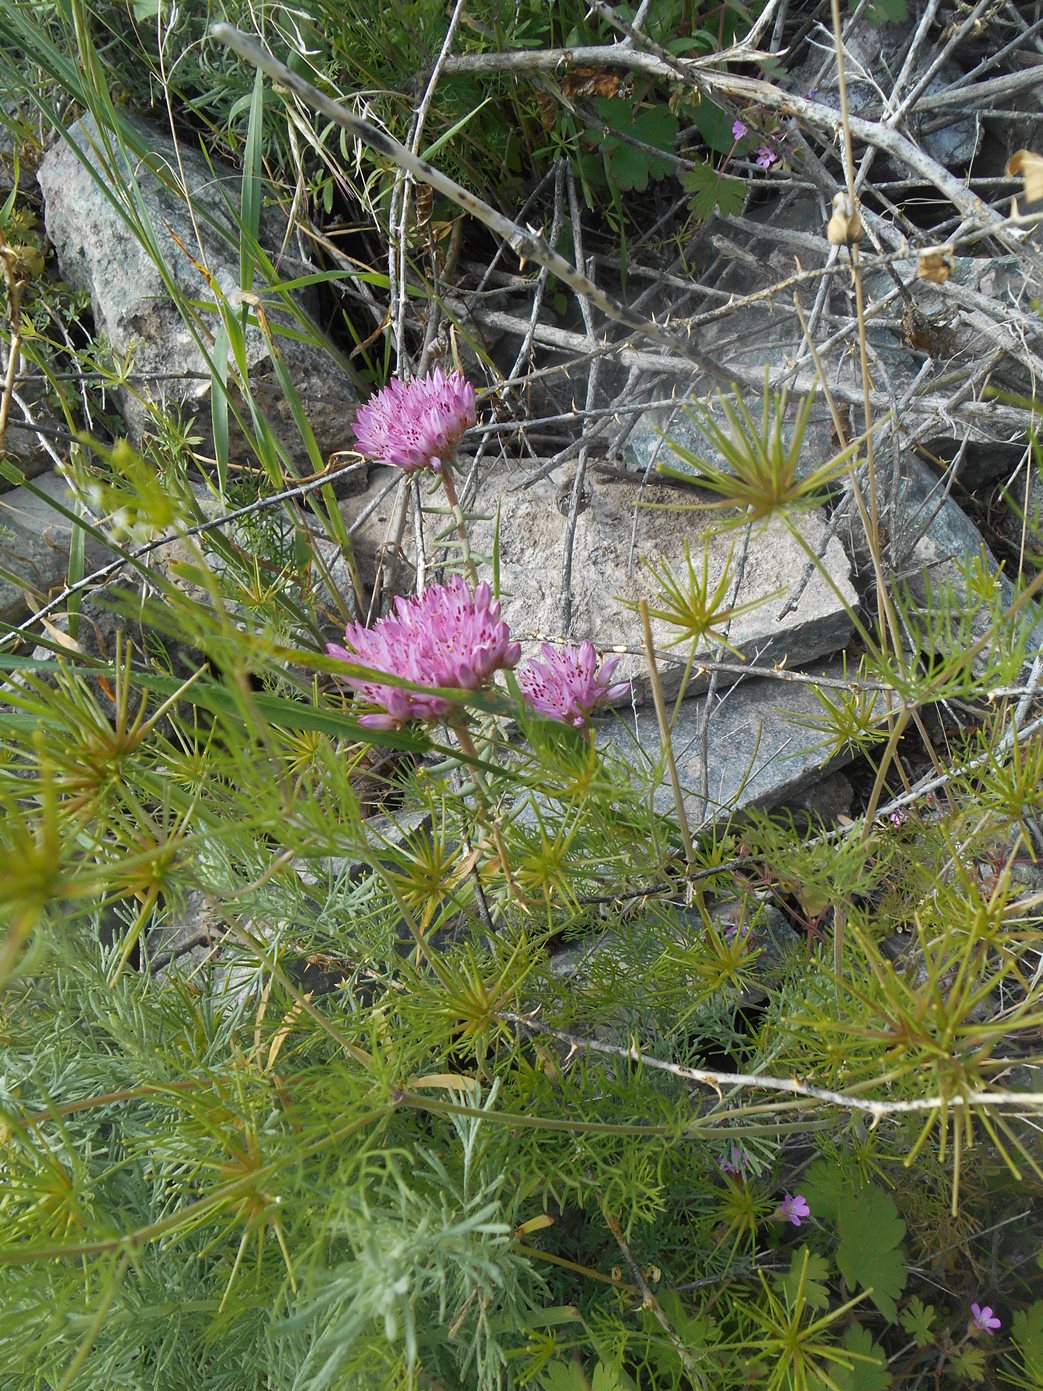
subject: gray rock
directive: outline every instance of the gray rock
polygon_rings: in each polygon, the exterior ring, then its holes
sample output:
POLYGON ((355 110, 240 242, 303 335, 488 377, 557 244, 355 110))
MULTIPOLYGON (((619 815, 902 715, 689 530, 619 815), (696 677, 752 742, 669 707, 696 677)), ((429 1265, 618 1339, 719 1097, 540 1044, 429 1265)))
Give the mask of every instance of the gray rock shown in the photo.
MULTIPOLYGON (((965 585, 955 564, 980 555, 994 574, 1000 567, 975 524, 953 498, 947 496, 943 486, 933 470, 912 455, 903 458, 900 491, 887 510, 886 516, 891 535, 891 551, 899 573, 917 583, 921 574, 929 571, 933 587, 946 581, 960 588, 965 585)), ((1004 575, 999 579, 1008 605, 1014 597, 1014 587, 1004 575)))
MULTIPOLYGON (((0 496, 0 527, 13 522, 33 533, 55 551, 60 576, 64 576, 71 546, 74 523, 60 512, 52 502, 74 512, 76 508, 76 498, 66 482, 57 472, 51 471, 37 477, 30 488, 23 485, 10 488, 0 496)), ((112 550, 97 538, 87 533, 84 544, 85 559, 88 569, 96 568, 112 558, 112 550)), ((0 557, 4 555, 5 545, 0 535, 0 557)))
MULTIPOLYGON (((210 342, 221 320, 214 308, 221 300, 236 304, 240 296, 239 237, 232 211, 238 205, 241 174, 225 164, 209 164, 183 141, 177 149, 167 135, 141 121, 125 117, 127 154, 106 147, 89 115, 71 127, 70 142, 59 141, 40 165, 39 181, 46 200, 46 224, 64 277, 71 286, 90 292, 98 334, 103 335, 117 359, 132 358, 133 390, 120 390, 120 403, 134 442, 155 429, 155 408, 195 417, 191 433, 201 437, 199 452, 210 456, 214 450, 210 410, 211 370, 200 342, 210 342), (138 221, 150 229, 178 300, 197 304, 190 329, 157 264, 131 230, 138 221)), ((324 456, 346 446, 352 407, 357 401, 350 368, 333 353, 286 336, 301 323, 259 279, 255 291, 261 297, 283 361, 324 456)), ((279 384, 268 343, 259 327, 247 327, 245 351, 251 389, 297 473, 311 473, 312 465, 279 384)), ((293 254, 281 254, 286 224, 273 210, 262 221, 261 240, 284 281, 316 269, 293 254)), ((230 417, 230 454, 241 464, 249 450, 244 437, 230 417)), ((315 307, 312 296, 295 292, 294 300, 305 319, 315 307)))
MULTIPOLYGON (((906 58, 915 28, 913 22, 873 23, 863 19, 844 28, 848 108, 852 115, 875 121, 885 119, 885 103, 891 97, 906 58)), ((960 118, 958 106, 945 110, 953 118, 933 129, 935 112, 929 111, 922 120, 913 113, 903 125, 931 158, 946 167, 967 165, 979 150, 984 126, 973 114, 960 118)), ((801 91, 815 81, 817 101, 841 108, 834 67, 823 77, 818 76, 824 56, 817 44, 808 59, 790 75, 794 88, 801 91)), ((946 61, 924 89, 925 96, 946 90, 962 73, 958 63, 946 61)), ((929 41, 920 52, 919 62, 903 92, 909 93, 925 63, 935 56, 929 41)))
MULTIPOLYGON (((799 723, 804 718, 820 716, 823 710, 812 685, 766 677, 747 678, 724 693, 715 695, 707 743, 707 801, 704 808, 699 787, 699 729, 708 696, 682 701, 671 740, 687 815, 693 831, 744 810, 794 799, 828 766, 839 766, 848 759, 832 756, 819 743, 817 732, 799 723)), ((599 727, 598 740, 632 767, 639 779, 646 779, 659 766, 661 746, 654 710, 620 713, 599 727)), ((664 769, 653 794, 655 810, 666 815, 677 814, 669 777, 664 769)), ((811 675, 839 678, 844 675, 841 663, 815 668, 811 675)))
MULTIPOLYGON (((602 650, 620 653, 618 680, 635 679, 635 696, 640 703, 648 696, 640 617, 622 603, 647 598, 655 608, 656 581, 640 562, 683 571, 685 541, 701 579, 704 543, 707 549, 709 584, 714 587, 729 563, 733 568, 742 550, 742 532, 714 535, 706 514, 691 510, 693 502, 710 500, 693 489, 655 484, 641 490, 637 480, 609 478, 588 470, 573 546, 571 622, 564 634, 562 575, 572 471, 513 492, 502 473, 484 479, 469 510, 486 518, 498 518, 500 574, 505 614, 513 633, 530 654, 547 640, 591 641, 602 650)), ((751 660, 805 662, 842 648, 853 627, 839 595, 854 608, 857 602, 842 544, 836 538, 826 542, 825 522, 819 512, 802 513, 800 527, 809 547, 821 551, 836 591, 817 571, 802 589, 808 567, 807 554, 778 520, 753 531, 741 583, 731 605, 764 601, 732 620, 727 639, 751 660), (801 592, 793 612, 782 615, 792 593, 801 592)), ((352 533, 363 563, 386 547, 398 497, 394 489, 379 502, 381 489, 394 480, 390 470, 378 470, 362 503, 375 505, 367 520, 352 533)), ((678 632, 654 617, 652 627, 665 691, 677 692, 687 658, 687 644, 670 647, 678 632)), ((494 521, 474 522, 469 528, 476 553, 491 554, 494 542, 494 521)), ((409 580, 415 564, 411 526, 402 538, 403 573, 409 580)), ((706 675, 695 673, 687 688, 692 695, 706 685, 706 675)), ((721 685, 729 685, 736 674, 721 673, 721 685)), ((354 501, 343 509, 349 522, 354 501)))
POLYGON ((807 812, 817 821, 829 828, 836 825, 846 818, 850 818, 854 799, 854 789, 850 780, 843 771, 837 770, 813 782, 794 798, 794 806, 807 812))
MULTIPOLYGON (((1038 292, 1030 272, 1015 256, 955 258, 949 279, 940 285, 903 274, 907 299, 895 298, 868 335, 873 352, 872 374, 875 386, 902 400, 927 354, 930 359, 923 392, 944 397, 953 391, 952 383, 971 379, 984 363, 991 362, 986 387, 1019 396, 1031 396, 1038 361, 1024 338, 1024 323, 1032 319, 1031 303, 1038 292)), ((954 407, 952 417, 922 410, 917 417, 915 402, 909 413, 914 429, 902 432, 941 469, 953 463, 962 485, 972 489, 1009 471, 1022 456, 1032 416, 1010 407, 967 416, 954 407)), ((895 291, 894 282, 885 272, 875 271, 866 277, 866 296, 871 302, 895 291)), ((854 387, 859 379, 854 360, 836 378, 854 387)), ((986 386, 978 384, 974 394, 981 395, 986 386)))
POLYGON ((1021 471, 996 488, 990 507, 990 520, 1001 538, 1018 557, 1024 551, 1029 567, 1043 568, 1043 476, 1034 460, 1028 466, 1028 475, 1021 471))
MULTIPOLYGON (((700 428, 699 417, 692 409, 666 401, 640 415, 622 448, 623 464, 643 475, 649 470, 661 473, 665 467, 697 482, 704 472, 699 463, 683 457, 674 446, 724 472, 731 471, 727 459, 700 428)), ((756 305, 735 312, 744 329, 736 336, 733 325, 710 335, 702 350, 727 355, 727 360, 738 365, 779 369, 796 347, 794 322, 773 315, 756 305), (748 346, 737 350, 736 339, 748 346)), ((798 476, 804 476, 837 453, 831 418, 825 399, 818 396, 811 406, 797 467, 798 476)), ((784 415, 781 432, 782 447, 788 451, 792 443, 798 403, 792 403, 784 415)), ((760 423, 764 397, 743 389, 742 398, 754 421, 760 423)), ((729 426, 717 395, 706 408, 711 421, 727 434, 729 426)), ((673 383, 673 395, 684 397, 691 385, 682 377, 673 383)))
MULTIPOLYGON (((711 589, 727 569, 734 571, 742 550, 742 533, 714 534, 706 513, 691 510, 693 489, 654 486, 641 490, 637 481, 608 479, 591 470, 586 477, 586 503, 578 517, 573 547, 571 623, 563 635, 563 569, 570 483, 546 480, 524 490, 505 491, 502 479, 490 478, 479 491, 475 510, 489 517, 499 511, 499 558, 504 610, 515 636, 531 649, 546 639, 591 640, 599 649, 622 652, 616 679, 634 679, 638 701, 647 696, 641 620, 623 604, 647 598, 655 609, 656 580, 640 562, 685 573, 684 546, 688 542, 694 568, 701 579, 705 545, 711 589)), ((841 649, 852 630, 851 620, 837 593, 817 571, 802 589, 808 565, 807 555, 779 520, 773 520, 752 530, 742 580, 732 605, 757 604, 732 620, 727 639, 750 660, 802 663, 841 649), (791 597, 799 593, 794 610, 784 614, 791 597)), ((807 513, 797 522, 810 549, 824 553, 824 564, 841 596, 854 608, 857 602, 841 542, 826 539, 825 522, 820 513, 807 513)), ((688 655, 688 642, 671 647, 679 634, 664 621, 653 617, 652 629, 665 691, 677 692, 688 655)), ((493 550, 493 522, 480 522, 470 528, 475 549, 486 554, 493 550)), ((686 689, 693 694, 707 683, 698 673, 686 689)), ((698 655, 708 655, 713 643, 702 642, 698 655)), ((736 676, 722 673, 722 683, 728 685, 736 676)))
MULTIPOLYGON (((20 424, 12 417, 8 424, 4 439, 3 454, 9 457, 25 479, 32 480, 50 471, 54 466, 54 459, 40 442, 40 436, 31 429, 20 424)), ((11 481, 0 471, 0 495, 20 485, 11 481)), ((42 424, 57 426, 59 422, 49 415, 43 415, 37 410, 34 417, 42 424)))
MULTIPOLYGON (((1043 363, 1025 333, 1034 321, 1031 305, 1038 292, 1029 270, 1014 257, 957 257, 949 281, 939 286, 917 278, 914 269, 902 270, 904 295, 885 271, 871 271, 865 276, 871 384, 877 401, 877 418, 894 402, 905 402, 901 434, 943 466, 955 461, 961 480, 970 488, 1010 470, 1021 456, 1031 417, 1027 411, 1003 402, 984 412, 974 404, 988 387, 1018 396, 1032 395, 1033 374, 1043 376, 1043 363), (955 387, 986 369, 987 373, 964 402, 955 387)), ((743 382, 740 398, 759 427, 764 389, 750 380, 786 381, 805 352, 800 324, 782 305, 746 304, 699 329, 699 346, 743 382)), ((684 403, 692 393, 703 394, 690 375, 679 374, 669 381, 658 401, 638 416, 620 451, 623 465, 639 473, 666 466, 698 482, 700 466, 677 455, 670 443, 726 472, 729 466, 684 403)), ((836 345, 823 353, 824 368, 841 410, 851 410, 851 426, 857 430, 863 389, 858 354, 836 345)), ((835 457, 838 447, 825 398, 820 394, 813 400, 796 471, 801 477, 835 457)), ((761 268, 768 266, 778 230, 748 217, 732 235, 735 245, 761 268)), ((736 253, 722 269, 722 287, 737 295, 765 288, 771 277, 762 269, 748 269, 736 253)), ((830 297, 834 312, 854 315, 854 299, 839 280, 830 297)), ((781 439, 789 447, 799 403, 793 400, 783 420, 781 439)), ((826 246, 818 212, 807 202, 808 230, 826 246)), ((728 431, 718 393, 707 404, 712 421, 728 431)), ((802 262, 814 265, 815 256, 801 251, 802 262)))
POLYGON ((16 519, 17 514, 4 505, 8 494, 0 502, 0 619, 6 623, 15 623, 26 617, 38 603, 46 599, 49 591, 61 584, 67 568, 69 546, 45 530, 31 529, 16 519))
POLYGON ((227 928, 208 906, 202 894, 192 890, 187 896, 181 910, 163 925, 153 928, 147 935, 145 946, 145 963, 158 980, 166 976, 195 977, 203 967, 212 964, 218 955, 227 928))
POLYGON ((356 848, 349 856, 325 857, 312 861, 298 861, 297 870, 301 882, 314 888, 322 888, 326 893, 335 894, 340 885, 356 883, 371 872, 374 858, 378 863, 394 863, 386 858, 390 853, 429 831, 432 821, 430 812, 401 810, 393 816, 381 815, 370 817, 360 823, 367 845, 367 852, 356 848))
MULTIPOLYGON (((909 454, 902 461, 901 480, 897 497, 889 502, 883 519, 891 534, 890 554, 897 574, 908 582, 910 591, 928 611, 938 612, 937 591, 946 585, 952 588, 959 609, 975 608, 974 639, 982 635, 993 620, 989 608, 976 599, 959 567, 980 556, 988 572, 998 575, 1005 609, 1014 598, 1014 587, 1001 570, 977 526, 945 491, 943 485, 928 466, 909 454)), ((1043 621, 1039 621, 1033 638, 1036 646, 1043 642, 1043 621)), ((1039 617, 1039 608, 1032 604, 1027 615, 1039 617)))

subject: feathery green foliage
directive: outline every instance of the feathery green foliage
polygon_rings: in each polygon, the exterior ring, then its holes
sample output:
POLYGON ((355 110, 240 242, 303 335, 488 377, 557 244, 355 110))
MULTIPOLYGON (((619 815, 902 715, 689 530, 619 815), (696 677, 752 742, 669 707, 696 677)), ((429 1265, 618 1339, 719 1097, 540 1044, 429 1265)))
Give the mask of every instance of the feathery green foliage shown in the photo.
MULTIPOLYGON (((171 284, 170 296, 212 357, 217 457, 201 484, 184 424, 158 410, 143 447, 82 435, 68 466, 87 515, 114 517, 121 554, 162 535, 179 548, 144 602, 127 581, 42 632, 35 652, 5 636, 0 660, 0 1362, 12 1391, 520 1388, 563 1391, 738 1387, 863 1391, 919 1380, 1041 1386, 1039 1083, 1043 738, 1016 713, 1022 674, 1037 647, 1030 578, 1016 596, 978 559, 959 566, 956 589, 891 587, 898 643, 857 617, 865 652, 844 689, 821 690, 808 741, 864 753, 877 782, 866 818, 828 832, 762 813, 698 828, 690 860, 677 825, 652 805, 663 769, 520 707, 514 688, 450 694, 474 754, 437 729, 372 730, 360 724, 322 642, 361 610, 357 571, 335 583, 329 547, 351 548, 332 488, 281 498, 292 471, 244 367, 244 303, 226 294, 208 319, 171 284), (972 704, 980 725, 949 753, 935 794, 902 787, 901 735, 945 702, 972 704), (258 468, 243 492, 228 468, 227 429, 236 412, 258 468), (971 1300, 1003 1309, 1003 1336, 990 1340, 969 1328, 971 1300), (811 1208, 797 1231, 783 1204, 799 1192, 811 1208)), ((289 309, 291 293, 257 243, 266 169, 328 209, 357 196, 373 226, 385 226, 393 172, 276 100, 206 35, 202 12, 156 4, 34 7, 12 0, 0 17, 0 74, 37 87, 39 118, 58 127, 89 107, 110 142, 112 187, 132 234, 164 257, 132 194, 120 106, 168 99, 183 122, 212 129, 245 167, 236 215, 242 286, 289 309)), ((658 174, 657 156, 628 147, 615 108, 596 139, 570 111, 541 128, 535 91, 504 75, 487 90, 460 76, 441 85, 429 137, 458 176, 479 185, 538 165, 541 142, 578 153, 588 192, 614 194, 658 174)), ((371 115, 403 135, 415 76, 440 48, 446 17, 426 2, 373 12, 316 3, 248 12, 316 81, 358 92, 371 115)), ((737 398, 703 426, 729 467, 700 466, 725 526, 819 504, 858 464, 854 447, 808 475, 798 469, 806 406, 785 438, 784 403, 765 396, 760 418, 737 398)), ((676 566, 648 567, 651 611, 689 645, 728 645, 733 569, 714 582, 688 549, 676 566)), ((488 2, 465 10, 460 51, 584 42, 604 35, 594 11, 488 2)), ((58 347, 42 326, 71 300, 64 289, 29 302, 26 352, 59 394, 58 347)), ((132 375, 96 342, 77 355, 86 380, 112 387, 132 375)), ((664 45, 705 44, 665 4, 649 22, 664 45)), ((285 376, 279 383, 310 463, 323 470, 304 410, 285 376)), ((650 97, 643 138, 666 134, 666 97, 650 97)), ((744 20, 733 5, 720 15, 718 43, 744 20)), ((298 317, 285 331, 324 340, 298 317)))

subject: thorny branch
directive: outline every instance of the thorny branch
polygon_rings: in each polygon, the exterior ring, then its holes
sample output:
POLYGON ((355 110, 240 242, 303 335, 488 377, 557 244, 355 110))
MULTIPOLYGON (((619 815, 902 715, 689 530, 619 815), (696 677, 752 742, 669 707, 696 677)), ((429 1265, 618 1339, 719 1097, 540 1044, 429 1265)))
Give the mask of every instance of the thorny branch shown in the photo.
MULTIPOLYGON (((948 121, 953 108, 982 110, 1030 92, 1042 69, 1037 45, 1043 19, 1029 22, 968 72, 944 82, 945 64, 989 7, 977 2, 944 36, 927 64, 927 35, 939 5, 925 6, 879 120, 850 115, 848 127, 861 156, 854 180, 877 251, 860 259, 867 287, 866 318, 874 333, 871 389, 840 371, 856 341, 857 318, 848 300, 849 263, 812 232, 758 221, 748 213, 691 225, 672 262, 631 260, 630 284, 648 282, 638 301, 669 292, 671 324, 684 327, 686 338, 616 301, 594 283, 614 262, 585 249, 570 193, 578 265, 571 266, 525 223, 504 217, 416 155, 366 124, 227 26, 216 26, 214 34, 420 181, 428 183, 495 230, 520 255, 544 267, 539 277, 488 267, 459 266, 462 281, 475 277, 477 289, 447 286, 439 299, 451 317, 517 341, 517 355, 499 390, 503 395, 559 380, 570 390, 572 409, 483 424, 476 467, 487 446, 505 448, 514 433, 533 469, 515 484, 531 483, 578 459, 581 465, 571 478, 570 524, 574 526, 584 469, 613 471, 637 414, 701 399, 705 376, 758 392, 764 383, 760 366, 715 340, 711 359, 702 347, 705 331, 742 323, 742 310, 764 309, 778 325, 770 386, 788 385, 797 397, 813 389, 820 371, 809 359, 788 298, 796 286, 809 285, 818 292, 808 318, 836 406, 872 411, 875 446, 899 452, 950 433, 962 439, 961 451, 985 433, 1021 440, 1028 418, 1024 409, 987 396, 996 367, 1014 360, 1038 381, 1043 375, 1043 331, 1030 302, 1040 289, 1026 272, 989 294, 958 277, 929 289, 947 318, 930 350, 911 350, 896 319, 922 287, 914 273, 920 255, 943 249, 958 258, 997 244, 1038 276, 1034 232, 1040 213, 1007 215, 1012 183, 996 178, 959 178, 928 153, 914 122, 925 114, 948 121), (545 322, 539 306, 550 274, 573 289, 583 317, 584 332, 545 322), (659 346, 600 341, 589 316, 591 305, 659 346), (910 222, 904 202, 921 194, 925 183, 942 194, 955 218, 936 206, 926 229, 910 222), (881 345, 889 333, 917 368, 910 382, 895 378, 881 345), (950 356, 945 335, 976 332, 987 351, 950 356), (627 370, 625 384, 589 367, 604 360, 627 370), (891 160, 886 178, 870 183, 873 160, 891 160), (996 66, 1013 54, 1023 66, 997 76, 996 66), (573 388, 578 378, 589 387, 578 400, 573 388)), ((645 36, 638 20, 614 43, 567 50, 451 55, 446 43, 423 91, 428 100, 440 74, 496 72, 559 74, 584 65, 633 72, 670 88, 702 93, 727 109, 767 111, 779 122, 778 142, 798 155, 749 187, 786 208, 818 199, 824 224, 827 198, 845 179, 837 151, 839 112, 828 102, 785 89, 784 82, 731 72, 736 65, 761 65, 764 54, 752 45, 775 23, 774 48, 787 7, 768 5, 753 39, 743 46, 695 59, 666 54, 645 36)), ((4 646, 81 591, 140 561, 171 538, 165 536, 120 556, 60 593, 3 639, 4 646)), ((338 476, 339 471, 186 530, 189 537, 311 491, 338 476)), ((1023 739, 1031 700, 1038 694, 1043 665, 1037 660, 1025 684, 1000 693, 1019 697, 1015 737, 1023 739)), ((670 245, 643 234, 631 244, 652 254, 670 245)), ((887 806, 896 808, 923 795, 919 785, 887 806)), ((756 674, 801 681, 800 673, 756 669, 756 674)), ((819 72, 827 75, 837 56, 827 51, 819 72)), ((703 662, 707 670, 731 671, 728 663, 703 662)), ((565 555, 564 603, 568 603, 569 555, 565 555)), ((542 209, 537 189, 528 204, 542 209)), ((561 210, 560 181, 553 205, 561 210)))
MULTIPOLYGON (((1015 1108, 1026 1114, 1043 1113, 1043 1095, 1034 1092, 970 1091, 946 1097, 936 1096, 897 1100, 870 1099, 815 1086, 800 1079, 690 1068, 650 1056, 635 1046, 625 1047, 571 1034, 544 1024, 529 1015, 502 1013, 497 1017, 522 1029, 553 1038, 573 1050, 601 1053, 668 1073, 680 1079, 711 1088, 722 1096, 733 1091, 756 1090, 822 1102, 843 1110, 862 1112, 871 1117, 874 1124, 891 1115, 960 1110, 974 1108, 1015 1108)), ((790 1104, 779 1100, 778 1106, 790 1104)))

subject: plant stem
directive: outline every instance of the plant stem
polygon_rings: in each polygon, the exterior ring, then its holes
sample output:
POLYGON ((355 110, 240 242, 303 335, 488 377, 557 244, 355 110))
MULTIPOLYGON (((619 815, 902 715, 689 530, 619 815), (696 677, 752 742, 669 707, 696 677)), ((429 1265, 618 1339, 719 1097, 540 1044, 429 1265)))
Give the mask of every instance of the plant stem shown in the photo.
POLYGON ((472 554, 465 519, 459 502, 450 468, 446 463, 439 471, 445 493, 463 549, 463 562, 472 585, 476 587, 478 583, 477 571, 472 554))
POLYGON ((474 762, 472 768, 480 805, 494 842, 499 860, 512 896, 521 897, 513 878, 500 824, 493 810, 491 796, 484 775, 479 766, 480 759, 469 730, 462 719, 448 721, 449 725, 465 755, 474 762))
POLYGON ((694 854, 690 829, 672 747, 669 721, 663 692, 657 669, 647 600, 641 600, 639 606, 642 623, 646 657, 663 752, 670 778, 681 837, 687 865, 690 869, 694 864, 694 854))
POLYGON ((7 286, 8 310, 10 325, 10 341, 7 367, 0 395, 0 452, 2 452, 10 409, 21 356, 21 335, 19 327, 20 313, 20 294, 21 288, 14 262, 14 254, 0 230, 0 263, 7 286))

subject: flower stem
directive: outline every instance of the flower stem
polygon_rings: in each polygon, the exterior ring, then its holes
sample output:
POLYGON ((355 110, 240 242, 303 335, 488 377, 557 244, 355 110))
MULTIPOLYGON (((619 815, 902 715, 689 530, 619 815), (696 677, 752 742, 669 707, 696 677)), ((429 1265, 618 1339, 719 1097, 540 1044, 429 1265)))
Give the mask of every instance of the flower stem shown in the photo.
POLYGON ((447 462, 439 471, 445 493, 463 549, 463 562, 472 585, 476 587, 478 583, 477 572, 472 553, 464 515, 460 506, 450 468, 447 462))
POLYGON ((509 888, 513 896, 519 896, 516 884, 513 879, 499 821, 492 808, 491 796, 483 773, 478 765, 479 757, 469 730, 462 720, 449 720, 449 726, 456 737, 461 749, 468 758, 474 760, 473 775, 483 816, 488 826, 509 888))

